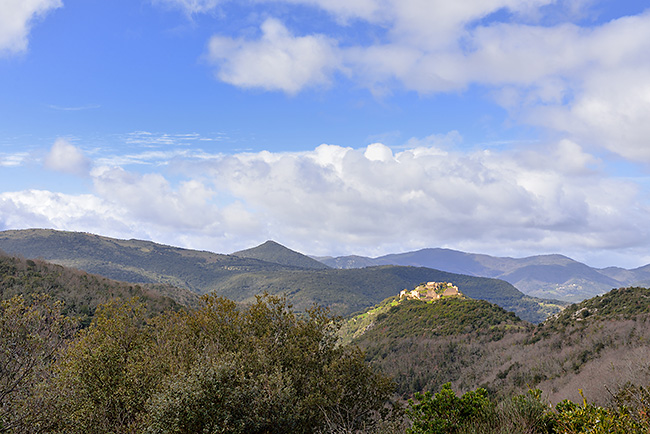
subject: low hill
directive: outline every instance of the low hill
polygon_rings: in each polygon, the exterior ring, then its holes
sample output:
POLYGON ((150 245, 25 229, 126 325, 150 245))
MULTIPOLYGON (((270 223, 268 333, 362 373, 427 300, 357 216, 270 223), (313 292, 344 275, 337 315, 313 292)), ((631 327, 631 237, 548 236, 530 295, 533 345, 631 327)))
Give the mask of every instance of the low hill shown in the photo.
POLYGON ((585 300, 580 303, 571 305, 561 312, 550 317, 546 320, 544 324, 546 328, 557 328, 569 325, 576 322, 587 321, 592 322, 634 318, 639 315, 643 315, 650 314, 650 289, 639 287, 630 287, 626 288, 614 289, 600 296, 585 300))
POLYGON ((232 255, 242 258, 251 258, 273 263, 289 266, 310 269, 328 269, 330 267, 314 259, 281 245, 276 242, 270 240, 256 247, 232 253, 232 255))
POLYGON ((272 273, 244 273, 223 282, 218 290, 218 294, 240 301, 252 301, 255 295, 265 291, 273 294, 284 293, 298 309, 305 309, 314 303, 330 307, 337 314, 346 315, 363 310, 406 288, 412 288, 423 282, 434 281, 443 281, 452 282, 460 288, 463 293, 470 297, 490 301, 516 313, 523 318, 536 323, 543 321, 548 315, 558 312, 562 306, 554 302, 537 299, 526 296, 505 281, 500 280, 453 274, 421 267, 381 266, 359 269, 301 270, 283 271, 272 273))
POLYGON ((39 294, 47 294, 53 298, 65 302, 65 313, 86 318, 92 315, 97 305, 107 302, 112 298, 127 298, 138 297, 145 303, 152 314, 171 309, 175 310, 184 306, 198 305, 198 296, 190 291, 159 284, 130 284, 116 281, 88 273, 39 260, 24 259, 0 253, 0 301, 18 295, 29 297, 39 294))
POLYGON ((380 369, 396 379, 401 394, 408 396, 418 391, 439 389, 444 383, 452 382, 455 389, 465 391, 485 386, 495 397, 525 392, 529 388, 540 388, 553 403, 565 399, 579 400, 580 388, 590 401, 605 403, 611 393, 629 381, 635 384, 647 384, 650 379, 647 360, 650 355, 650 290, 643 288, 622 288, 569 307, 536 327, 485 301, 454 299, 433 301, 403 300, 393 297, 349 320, 342 330, 346 338, 366 350, 367 358, 380 369))

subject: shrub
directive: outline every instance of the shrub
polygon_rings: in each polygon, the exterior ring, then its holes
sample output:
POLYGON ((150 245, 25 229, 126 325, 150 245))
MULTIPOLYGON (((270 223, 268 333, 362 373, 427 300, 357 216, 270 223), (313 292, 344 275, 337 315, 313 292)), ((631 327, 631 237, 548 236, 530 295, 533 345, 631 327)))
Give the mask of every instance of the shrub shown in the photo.
POLYGON ((413 423, 412 427, 406 432, 410 434, 451 434, 460 433, 470 426, 475 427, 489 423, 494 416, 494 405, 488 398, 486 390, 481 388, 467 392, 459 398, 453 390, 450 383, 446 383, 439 392, 433 395, 429 391, 424 394, 416 393, 415 398, 418 402, 410 399, 407 414, 413 423))

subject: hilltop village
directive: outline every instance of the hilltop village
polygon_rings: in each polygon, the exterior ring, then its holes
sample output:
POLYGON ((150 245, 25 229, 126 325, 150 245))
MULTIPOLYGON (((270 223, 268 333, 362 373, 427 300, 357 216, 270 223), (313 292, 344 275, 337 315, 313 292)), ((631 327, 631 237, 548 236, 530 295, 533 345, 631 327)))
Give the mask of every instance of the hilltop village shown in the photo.
POLYGON ((448 282, 427 282, 426 284, 422 284, 410 291, 406 289, 402 290, 399 295, 401 300, 402 298, 411 299, 415 299, 425 301, 430 301, 437 300, 443 297, 458 296, 462 296, 462 295, 456 286, 448 282))

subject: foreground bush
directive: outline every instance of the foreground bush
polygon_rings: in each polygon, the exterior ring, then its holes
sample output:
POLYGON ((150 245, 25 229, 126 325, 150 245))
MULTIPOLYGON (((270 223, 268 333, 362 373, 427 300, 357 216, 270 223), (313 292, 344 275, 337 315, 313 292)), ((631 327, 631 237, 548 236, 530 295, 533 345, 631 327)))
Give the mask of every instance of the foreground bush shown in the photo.
POLYGON ((544 401, 540 390, 531 390, 525 394, 510 397, 497 404, 490 402, 484 389, 467 392, 461 397, 457 397, 450 384, 445 384, 440 392, 434 395, 430 393, 415 395, 418 402, 410 401, 407 412, 413 423, 407 434, 568 434, 629 434, 650 432, 650 392, 643 387, 627 384, 614 395, 612 405, 604 407, 594 405, 584 400, 581 405, 568 400, 560 402, 554 408, 544 401))
POLYGON ((305 315, 295 314, 281 297, 263 296, 246 309, 239 309, 232 301, 208 295, 199 309, 166 313, 148 321, 143 308, 136 300, 109 303, 99 309, 92 323, 67 345, 51 368, 53 375, 47 380, 49 418, 33 431, 60 433, 277 433, 355 432, 374 429, 393 389, 392 382, 370 369, 360 351, 354 347, 337 345, 338 323, 324 309, 314 308, 305 315))
POLYGON ((470 426, 484 426, 494 417, 494 404, 489 400, 486 389, 479 389, 465 393, 462 397, 458 397, 452 389, 451 384, 447 382, 440 391, 434 395, 429 392, 416 394, 415 399, 420 402, 409 401, 410 408, 406 412, 414 424, 407 432, 411 434, 450 434, 464 432, 470 426))

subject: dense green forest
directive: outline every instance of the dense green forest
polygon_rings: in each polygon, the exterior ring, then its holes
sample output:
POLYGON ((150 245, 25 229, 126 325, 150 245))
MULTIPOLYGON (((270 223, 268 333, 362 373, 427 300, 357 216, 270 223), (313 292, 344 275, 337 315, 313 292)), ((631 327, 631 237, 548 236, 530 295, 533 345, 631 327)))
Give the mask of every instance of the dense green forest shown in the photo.
POLYGON ((177 310, 182 306, 196 306, 200 297, 189 291, 168 285, 156 284, 133 284, 120 282, 41 260, 33 260, 15 257, 0 252, 0 300, 10 298, 15 295, 23 295, 29 299, 32 295, 45 293, 64 303, 64 313, 77 316, 81 315, 85 321, 89 319, 97 306, 114 298, 125 298, 138 297, 147 305, 151 312, 159 313, 170 309, 177 310))
POLYGON ((97 309, 89 326, 79 329, 75 319, 62 314, 62 304, 46 296, 33 298, 29 303, 20 295, 0 303, 0 432, 94 433, 312 433, 343 429, 349 432, 371 429, 381 423, 390 409, 385 406, 394 388, 388 378, 372 370, 357 347, 337 345, 336 322, 324 309, 314 308, 304 315, 296 315, 282 298, 261 295, 255 303, 241 310, 233 301, 213 296, 203 297, 200 308, 165 312, 150 318, 144 305, 136 300, 111 300, 97 309))
POLYGON ((649 354, 650 289, 622 288, 572 306, 536 326, 492 303, 454 295, 430 302, 392 297, 347 321, 316 305, 306 310, 292 308, 286 297, 264 294, 245 305, 212 294, 191 300, 172 288, 120 283, 45 262, 1 256, 0 267, 0 432, 17 433, 400 433, 617 433, 646 432, 650 429, 649 354))

